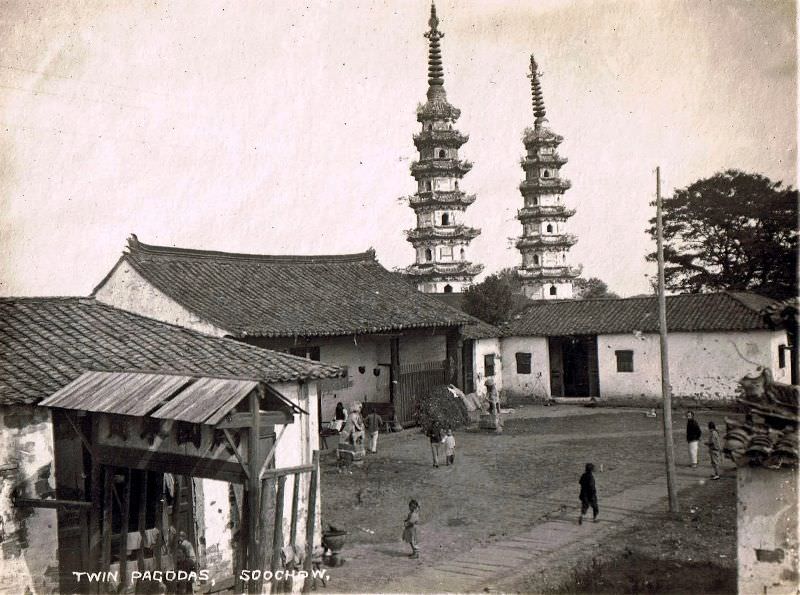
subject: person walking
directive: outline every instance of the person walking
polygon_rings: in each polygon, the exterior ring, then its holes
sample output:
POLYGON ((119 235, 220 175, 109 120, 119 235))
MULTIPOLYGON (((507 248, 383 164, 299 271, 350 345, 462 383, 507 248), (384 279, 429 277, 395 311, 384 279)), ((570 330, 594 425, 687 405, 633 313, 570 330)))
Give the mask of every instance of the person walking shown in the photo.
POLYGON ((439 467, 439 457, 443 440, 442 432, 438 423, 434 421, 429 431, 429 437, 433 461, 433 467, 439 467))
POLYGON ((377 444, 379 432, 383 424, 383 421, 380 415, 373 410, 370 414, 368 414, 365 420, 365 425, 366 429, 368 446, 367 447, 369 452, 373 453, 377 453, 377 444))
POLYGON ((402 539, 411 546, 412 552, 409 557, 413 559, 419 558, 418 535, 417 525, 419 522, 419 504, 415 499, 411 499, 409 503, 409 512, 404 522, 404 529, 402 539))
POLYGON ((722 452, 720 437, 715 425, 714 421, 709 421, 708 424, 709 434, 710 432, 709 440, 706 444, 708 445, 713 473, 710 479, 715 480, 721 479, 720 478, 721 450, 722 452))
POLYGON ((454 464, 454 455, 456 443, 451 429, 447 429, 445 437, 444 442, 446 461, 446 465, 450 465, 454 464))
POLYGON ((581 503, 581 511, 579 519, 579 524, 583 523, 583 516, 591 505, 593 512, 593 519, 596 523, 599 511, 595 480, 593 475, 594 465, 588 462, 585 467, 585 471, 581 476, 579 480, 580 490, 579 498, 581 503))
POLYGON ((691 467, 696 468, 698 464, 698 456, 699 442, 702 436, 702 432, 700 427, 696 420, 692 411, 688 411, 686 415, 687 418, 686 437, 690 457, 691 467))

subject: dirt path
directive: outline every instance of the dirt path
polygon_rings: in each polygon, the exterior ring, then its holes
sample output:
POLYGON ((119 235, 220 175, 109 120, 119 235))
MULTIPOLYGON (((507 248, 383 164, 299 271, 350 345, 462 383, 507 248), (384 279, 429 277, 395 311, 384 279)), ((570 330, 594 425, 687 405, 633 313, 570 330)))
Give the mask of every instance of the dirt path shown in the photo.
MULTIPOLYGON (((350 533, 344 552, 347 562, 343 567, 330 569, 330 592, 402 592, 473 591, 513 584, 520 572, 529 574, 556 567, 569 569, 609 535, 627 524, 662 512, 665 489, 661 420, 645 418, 642 411, 614 411, 577 408, 574 414, 562 407, 538 409, 546 415, 533 417, 535 409, 508 421, 503 435, 457 432, 457 465, 432 469, 427 438, 413 432, 381 437, 380 454, 372 456, 351 476, 337 475, 330 453, 323 468, 324 522, 347 528, 350 533), (577 479, 586 461, 593 461, 602 472, 597 473, 602 522, 577 526, 577 479), (398 539, 410 496, 422 502, 421 560, 409 560, 407 546, 398 539)), ((687 468, 682 440, 683 420, 677 418, 674 428, 681 486, 691 485, 708 476, 708 470, 687 468)))

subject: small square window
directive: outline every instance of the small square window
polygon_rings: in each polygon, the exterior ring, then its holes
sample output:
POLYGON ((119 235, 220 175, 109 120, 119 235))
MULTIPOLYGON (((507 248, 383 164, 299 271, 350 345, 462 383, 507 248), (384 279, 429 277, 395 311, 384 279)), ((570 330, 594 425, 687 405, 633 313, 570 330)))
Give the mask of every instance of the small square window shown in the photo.
POLYGON ((440 259, 452 259, 453 254, 453 250, 451 246, 442 246, 439 250, 440 259))
POLYGON ((517 374, 531 374, 531 361, 532 357, 530 353, 517 352, 515 355, 516 361, 516 368, 517 374))
POLYGON ((634 372, 633 355, 633 350, 617 350, 615 352, 617 363, 617 372, 634 372))
POLYGON ((495 375, 495 354, 485 354, 484 357, 484 373, 486 377, 490 377, 495 375))

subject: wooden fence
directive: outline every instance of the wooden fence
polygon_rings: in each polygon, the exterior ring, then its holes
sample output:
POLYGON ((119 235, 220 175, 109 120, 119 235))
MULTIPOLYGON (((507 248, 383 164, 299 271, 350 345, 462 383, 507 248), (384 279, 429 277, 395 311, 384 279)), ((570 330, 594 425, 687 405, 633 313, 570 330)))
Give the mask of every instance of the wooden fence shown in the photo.
POLYGON ((434 387, 447 385, 448 367, 446 360, 425 362, 401 365, 399 369, 397 391, 395 397, 395 413, 397 421, 405 425, 416 422, 415 416, 417 408, 418 399, 428 394, 434 387))

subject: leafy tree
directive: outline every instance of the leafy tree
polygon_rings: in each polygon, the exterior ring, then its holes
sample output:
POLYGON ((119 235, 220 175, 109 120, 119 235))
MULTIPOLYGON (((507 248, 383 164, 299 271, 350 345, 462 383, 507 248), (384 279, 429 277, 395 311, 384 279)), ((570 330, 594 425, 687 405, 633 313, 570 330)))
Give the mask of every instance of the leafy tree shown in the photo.
POLYGON ((491 324, 497 324, 508 319, 522 308, 528 301, 522 293, 521 285, 513 269, 508 268, 485 278, 481 283, 472 286, 463 292, 463 310, 467 313, 491 324))
POLYGON ((573 283, 574 298, 579 299, 614 298, 620 297, 616 293, 609 291, 607 284, 599 278, 592 277, 587 279, 578 276, 573 283))
MULTIPOLYGON (((749 290, 780 299, 796 295, 797 290, 798 244, 797 224, 798 212, 798 192, 762 175, 733 170, 727 170, 675 191, 674 196, 663 199, 665 279, 668 289, 695 292, 714 290, 749 290)), ((655 217, 648 232, 656 238, 655 217)), ((650 254, 648 260, 655 260, 656 254, 650 254)))

